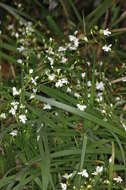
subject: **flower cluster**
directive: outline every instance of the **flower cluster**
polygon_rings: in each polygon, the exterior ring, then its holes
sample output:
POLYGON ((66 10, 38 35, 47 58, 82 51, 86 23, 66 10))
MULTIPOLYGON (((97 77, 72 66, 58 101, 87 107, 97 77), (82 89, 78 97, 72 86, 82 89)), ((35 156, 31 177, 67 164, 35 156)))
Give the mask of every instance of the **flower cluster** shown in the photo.
MULTIPOLYGON (((88 169, 83 169, 83 170, 79 172, 75 171, 71 173, 65 173, 62 177, 66 179, 66 183, 60 183, 61 189, 64 190, 72 189, 75 190, 94 189, 96 184, 95 183, 95 179, 97 179, 97 184, 98 182, 100 187, 101 185, 101 188, 103 184, 107 187, 110 183, 109 178, 108 180, 105 173, 104 173, 105 171, 103 167, 104 166, 96 166, 95 171, 89 173, 87 170, 88 169), (76 185, 72 186, 73 178, 78 177, 78 176, 82 176, 83 179, 81 185, 80 189, 79 189, 75 186, 76 185)), ((120 185, 124 185, 122 184, 123 180, 121 177, 122 176, 116 176, 118 177, 113 177, 113 188, 116 184, 116 186, 123 187, 120 185)))
MULTIPOLYGON (((17 121, 23 123, 21 124, 25 124, 27 120, 26 113, 27 115, 27 110, 23 104, 17 101, 13 100, 10 104, 9 114, 10 113, 14 118, 15 116, 15 118, 17 121)), ((18 97, 21 93, 21 89, 19 90, 16 89, 16 87, 13 87, 12 90, 12 95, 17 98, 17 95, 18 97)))
MULTIPOLYGON (((95 71, 92 70, 93 66, 92 60, 88 59, 82 59, 82 55, 79 47, 86 44, 90 44, 90 38, 84 35, 80 35, 79 31, 76 31, 68 36, 68 42, 62 42, 62 44, 57 44, 53 38, 45 39, 47 38, 42 38, 42 45, 37 44, 37 38, 33 36, 35 31, 32 23, 21 23, 20 21, 18 30, 15 34, 17 41, 18 47, 17 49, 20 53, 20 57, 17 58, 17 62, 21 67, 24 71, 24 90, 30 90, 31 94, 30 99, 31 100, 35 99, 35 95, 41 90, 40 86, 47 83, 50 87, 55 88, 67 93, 71 96, 73 96, 77 99, 76 106, 80 111, 85 111, 88 106, 92 98, 92 90, 94 87, 94 102, 97 110, 101 112, 102 115, 109 115, 110 118, 112 114, 107 112, 105 103, 104 102, 104 98, 106 89, 105 87, 105 83, 108 83, 108 80, 102 71, 103 61, 98 62, 99 67, 96 66, 95 71), (32 59, 31 61, 30 56, 35 57, 36 61, 36 66, 31 65, 32 59), (93 77, 96 78, 93 83, 93 77), (92 72, 92 77, 90 73, 90 72, 92 72)), ((103 30, 99 30, 97 28, 91 31, 91 35, 97 35, 98 32, 101 36, 101 38, 105 37, 106 38, 111 36, 111 33, 108 28, 103 30)), ((108 45, 106 39, 103 43, 102 49, 107 52, 111 51, 112 44, 108 45)), ((21 89, 17 90, 16 87, 13 87, 13 96, 20 96, 21 92, 21 89)), ((14 35, 13 25, 9 25, 8 29, 11 33, 12 37, 14 35)), ((44 110, 50 110, 52 106, 48 105, 42 105, 44 110)), ((18 111, 12 106, 10 113, 13 115, 18 111)), ((21 118, 17 120, 25 122, 21 118)))

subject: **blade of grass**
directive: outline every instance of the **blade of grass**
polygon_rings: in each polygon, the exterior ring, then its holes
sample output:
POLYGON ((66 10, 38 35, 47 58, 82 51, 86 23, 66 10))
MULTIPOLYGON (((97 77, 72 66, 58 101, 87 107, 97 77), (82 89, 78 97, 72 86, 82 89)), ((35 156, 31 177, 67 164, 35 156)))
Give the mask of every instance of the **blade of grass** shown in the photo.
POLYGON ((112 142, 112 155, 110 159, 109 160, 109 179, 108 190, 111 190, 112 188, 112 182, 113 178, 114 166, 115 155, 115 151, 114 142, 112 142))
POLYGON ((125 171, 125 180, 126 178, 126 161, 125 152, 122 145, 120 140, 117 135, 113 133, 113 135, 115 138, 117 142, 120 149, 120 153, 121 152, 124 165, 125 171))
POLYGON ((25 22, 27 21, 18 14, 17 13, 15 10, 15 9, 8 5, 3 3, 0 3, 0 7, 2 7, 3 8, 11 14, 17 19, 22 20, 20 21, 25 22))
POLYGON ((72 8, 74 12, 74 13, 76 16, 79 22, 82 22, 82 19, 79 12, 78 11, 72 0, 68 0, 68 1, 72 8))
MULTIPOLYGON (((105 128, 109 131, 112 131, 124 138, 126 137, 126 135, 123 130, 124 129, 118 128, 116 127, 107 122, 105 122, 105 121, 94 116, 85 112, 83 112, 79 110, 78 109, 68 105, 58 102, 52 99, 43 97, 38 95, 36 95, 35 98, 36 99, 42 102, 47 103, 48 103, 53 106, 61 109, 65 111, 67 111, 74 114, 79 116, 90 121, 92 121, 92 122, 97 124, 105 128)), ((30 97, 31 94, 27 92, 26 91, 26 96, 30 97)))
POLYGON ((17 47, 15 45, 11 45, 7 43, 1 41, 0 44, 0 48, 8 50, 15 52, 18 52, 17 47))
POLYGON ((8 61, 9 62, 13 63, 19 66, 21 65, 19 63, 18 65, 16 58, 12 57, 14 56, 8 55, 7 54, 2 52, 1 50, 0 52, 0 57, 8 61))
POLYGON ((46 18, 47 18, 47 21, 49 26, 53 33, 59 35, 57 36, 62 37, 65 35, 63 33, 57 24, 54 20, 49 14, 46 18))
POLYGON ((111 7, 112 3, 112 0, 104 0, 102 4, 101 2, 101 5, 100 5, 94 10, 86 17, 86 21, 87 25, 86 25, 88 29, 88 30, 92 28, 91 27, 97 23, 100 17, 104 15, 104 14, 107 10, 107 9, 111 7))
POLYGON ((87 135, 84 134, 83 139, 83 143, 81 153, 81 158, 80 167, 80 171, 83 169, 85 156, 87 143, 87 135))
POLYGON ((93 58, 92 56, 93 61, 93 65, 92 78, 91 92, 90 103, 90 105, 93 106, 94 105, 95 91, 95 56, 96 58, 95 53, 93 50, 93 58))
MULTIPOLYGON (((83 143, 82 147, 81 154, 80 166, 79 171, 81 171, 83 169, 84 165, 85 156, 86 152, 87 141, 87 137, 85 134, 83 137, 83 143)), ((81 176, 79 176, 78 181, 78 188, 80 188, 81 184, 81 176)))
POLYGON ((36 177, 34 180, 40 189, 43 190, 41 180, 40 181, 39 177, 36 177))
POLYGON ((77 100, 76 99, 71 97, 65 93, 60 91, 61 90, 56 89, 52 88, 54 89, 48 87, 44 85, 41 85, 40 87, 40 91, 46 93, 47 95, 52 97, 53 98, 57 99, 59 101, 64 100, 64 102, 74 104, 72 105, 76 105, 77 104, 77 100))
POLYGON ((53 183, 52 178, 50 172, 50 155, 48 147, 47 137, 45 131, 41 129, 39 130, 39 134, 37 135, 40 135, 38 141, 39 148, 41 157, 40 167, 41 169, 42 185, 42 189, 47 190, 48 188, 49 183, 51 183, 53 190, 55 189, 53 183), (43 139, 43 143, 42 141, 43 139))
POLYGON ((69 11, 68 10, 68 6, 66 5, 66 1, 62 0, 60 0, 60 3, 63 8, 65 16, 66 16, 66 18, 70 19, 69 11))

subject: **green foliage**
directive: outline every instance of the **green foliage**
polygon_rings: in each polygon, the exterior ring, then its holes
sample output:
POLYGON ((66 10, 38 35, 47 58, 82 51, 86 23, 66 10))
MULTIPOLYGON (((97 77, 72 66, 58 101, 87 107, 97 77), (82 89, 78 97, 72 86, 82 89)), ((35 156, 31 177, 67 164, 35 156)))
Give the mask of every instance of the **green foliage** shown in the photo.
POLYGON ((73 0, 65 1, 60 0, 52 12, 46 7, 50 2, 42 3, 38 0, 34 0, 32 6, 30 1, 27 2, 29 6, 19 5, 6 4, 1 2, 0 7, 7 12, 7 18, 1 23, 2 27, 0 43, 0 62, 1 66, 0 77, 0 181, 0 190, 14 190, 25 189, 44 190, 67 189, 74 189, 79 190, 92 189, 117 189, 121 190, 126 188, 126 144, 125 140, 126 136, 125 99, 125 75, 126 71, 125 56, 125 49, 121 48, 123 44, 119 44, 125 39, 125 28, 117 29, 125 17, 125 13, 120 16, 121 6, 114 1, 103 0, 98 7, 94 7, 93 11, 86 15, 80 12, 76 4, 73 0), (63 26, 65 22, 59 19, 62 14, 63 20, 67 20, 65 33, 63 26), (107 18, 108 11, 111 11, 111 18, 107 18), (36 16, 29 10, 34 10, 38 16, 36 16), (37 10, 41 10, 40 16, 37 10), (11 75, 7 75, 10 71, 11 75))

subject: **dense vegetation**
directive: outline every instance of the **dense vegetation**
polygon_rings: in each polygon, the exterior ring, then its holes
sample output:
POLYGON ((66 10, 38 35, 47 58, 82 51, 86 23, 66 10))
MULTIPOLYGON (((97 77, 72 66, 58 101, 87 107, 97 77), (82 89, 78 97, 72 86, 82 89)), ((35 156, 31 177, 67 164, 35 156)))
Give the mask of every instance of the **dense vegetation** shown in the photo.
POLYGON ((126 14, 125 9, 126 5, 124 1, 108 0, 101 1, 99 0, 94 1, 68 0, 51 1, 29 0, 25 1, 21 0, 13 1, 2 0, 0 3, 0 109, 0 190, 89 190, 87 189, 95 190, 126 190, 126 89, 125 85, 126 81, 126 50, 125 45, 126 33, 125 20, 126 14))

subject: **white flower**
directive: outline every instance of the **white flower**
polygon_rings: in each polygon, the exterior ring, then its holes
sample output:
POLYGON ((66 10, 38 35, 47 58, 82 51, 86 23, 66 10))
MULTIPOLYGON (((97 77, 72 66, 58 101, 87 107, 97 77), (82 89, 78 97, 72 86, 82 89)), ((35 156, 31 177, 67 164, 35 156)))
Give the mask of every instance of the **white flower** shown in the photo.
POLYGON ((124 180, 119 176, 112 179, 118 183, 120 183, 124 180))
POLYGON ((17 136, 18 131, 17 130, 13 130, 11 133, 10 131, 10 135, 13 136, 17 136))
POLYGON ((101 62, 100 60, 99 65, 102 66, 103 64, 102 60, 101 62))
POLYGON ((76 50, 79 44, 79 41, 77 37, 72 35, 69 35, 69 38, 70 42, 74 42, 73 43, 73 45, 70 43, 68 44, 68 48, 71 50, 76 50))
POLYGON ((37 135, 37 141, 39 141, 40 137, 40 135, 37 135))
POLYGON ((55 112, 55 116, 58 116, 59 115, 58 112, 55 112))
POLYGON ((89 66, 92 64, 88 61, 87 64, 89 66))
POLYGON ((67 185, 64 183, 60 183, 62 190, 67 190, 67 185))
POLYGON ((35 94, 32 93, 30 96, 30 100, 31 99, 35 98, 35 94))
POLYGON ((77 35, 78 34, 78 30, 77 29, 74 33, 74 35, 77 35))
POLYGON ((46 50, 47 53, 51 55, 51 54, 54 55, 54 54, 53 50, 50 46, 48 50, 46 50))
POLYGON ((51 108, 52 108, 50 104, 44 104, 43 109, 44 110, 51 110, 51 108))
POLYGON ((39 52, 37 55, 38 60, 39 59, 41 58, 41 54, 39 52))
POLYGON ((90 92, 89 94, 88 92, 88 98, 92 97, 91 96, 90 92))
POLYGON ((17 109, 17 108, 19 104, 20 103, 16 101, 12 101, 14 102, 11 102, 11 104, 16 111, 17 109))
POLYGON ((69 40, 72 41, 76 40, 76 37, 72 35, 69 35, 69 40))
POLYGON ((76 92, 74 94, 75 97, 79 98, 80 96, 80 94, 76 92))
POLYGON ((62 63, 66 63, 67 59, 68 58, 62 57, 61 62, 62 63))
POLYGON ((87 188, 90 189, 92 188, 92 185, 87 185, 87 188))
POLYGON ((18 92, 15 86, 14 88, 13 86, 12 91, 13 96, 19 95, 21 92, 21 88, 18 92))
POLYGON ((77 37, 73 35, 69 35, 69 40, 74 42, 75 41, 79 39, 77 37))
POLYGON ((97 170, 93 172, 92 175, 96 175, 100 174, 103 170, 103 166, 97 166, 96 169, 97 170))
POLYGON ((12 24, 10 25, 8 25, 8 30, 12 30, 14 27, 14 25, 12 24))
POLYGON ((100 111, 104 114, 106 114, 106 110, 105 111, 104 109, 100 111))
POLYGON ((97 96, 97 101, 100 102, 103 100, 103 94, 102 93, 98 93, 97 96))
POLYGON ((59 79, 56 83, 55 85, 58 89, 58 87, 62 87, 63 85, 63 84, 61 79, 59 79))
POLYGON ((116 101, 120 101, 120 97, 116 97, 115 99, 116 101))
MULTIPOLYGON (((12 106, 17 107, 18 104, 19 106, 19 102, 15 101, 11 102, 11 104, 12 106)), ((15 108, 15 109, 16 109, 17 108, 15 108)))
POLYGON ((96 168, 96 172, 99 173, 101 173, 103 170, 103 166, 97 166, 96 168))
POLYGON ((64 183, 60 183, 62 190, 67 190, 67 185, 64 183))
POLYGON ((49 40, 51 43, 53 41, 52 37, 50 37, 49 40))
POLYGON ((17 62, 17 63, 22 64, 23 63, 22 59, 18 59, 17 62))
POLYGON ((48 59, 50 62, 51 67, 54 63, 54 62, 53 58, 49 57, 48 58, 48 59))
POLYGON ((91 81, 88 81, 87 84, 88 87, 91 87, 91 81))
POLYGON ((122 122, 122 126, 126 132, 126 123, 122 122))
POLYGON ((89 175, 88 174, 87 170, 85 169, 80 172, 78 172, 78 175, 80 175, 84 177, 88 178, 89 175))
POLYGON ((32 76, 31 78, 31 82, 36 86, 37 85, 36 78, 35 80, 32 76))
POLYGON ((108 45, 109 46, 105 45, 101 48, 106 52, 112 51, 111 50, 111 48, 112 44, 108 45))
POLYGON ((81 109, 79 110, 84 111, 85 110, 87 106, 85 105, 83 105, 77 104, 78 109, 81 109))
POLYGON ((106 36, 110 36, 111 34, 111 33, 108 28, 104 30, 103 29, 103 34, 106 36))
POLYGON ((35 79, 36 80, 40 77, 38 76, 36 76, 35 79))
POLYGON ((21 46, 18 48, 16 49, 20 52, 22 52, 26 49, 22 46, 21 46))
POLYGON ((65 78, 61 78, 63 79, 59 79, 56 83, 55 86, 57 87, 61 87, 65 84, 68 84, 69 83, 67 79, 65 78))
POLYGON ((20 2, 18 5, 18 8, 21 8, 22 6, 22 4, 20 2))
POLYGON ((9 114, 10 113, 13 115, 17 114, 16 113, 16 109, 14 109, 13 107, 9 110, 9 114))
POLYGON ((1 113, 0 116, 1 119, 6 119, 6 114, 5 113, 1 113))
POLYGON ((66 48, 65 48, 61 46, 60 46, 58 50, 58 52, 62 52, 66 50, 66 48))
POLYGON ((61 69, 58 69, 56 70, 58 74, 60 73, 61 69))
POLYGON ((37 88, 33 88, 32 90, 34 94, 35 93, 36 95, 37 89, 37 88))
POLYGON ((112 155, 109 159, 109 163, 113 162, 112 161, 112 155))
POLYGON ((98 76, 99 74, 99 73, 96 69, 95 71, 95 75, 98 76))
POLYGON ((62 80, 62 83, 67 85, 69 83, 67 79, 65 78, 60 79, 62 80))
POLYGON ((16 32, 15 35, 16 38, 19 38, 19 33, 16 32))
POLYGON ((76 50, 78 48, 74 46, 75 45, 69 44, 68 43, 68 48, 71 50, 76 50))
POLYGON ((110 184, 110 181, 106 179, 106 180, 103 181, 103 183, 108 184, 110 184))
POLYGON ((80 77, 85 78, 86 74, 85 72, 80 75, 82 76, 80 77))
POLYGON ((14 101, 12 102, 11 103, 12 107, 11 108, 9 111, 9 113, 11 113, 13 115, 17 114, 16 113, 16 112, 19 102, 14 101))
POLYGON ((45 127, 44 126, 43 122, 42 124, 41 122, 41 128, 45 127))
POLYGON ((26 33, 29 35, 33 34, 31 33, 34 32, 34 30, 31 22, 27 22, 26 26, 25 30, 26 28, 26 33))
POLYGON ((76 37, 76 40, 74 42, 74 46, 77 47, 78 47, 79 43, 79 41, 76 37))
POLYGON ((56 75, 55 74, 51 74, 49 75, 48 76, 49 80, 52 81, 55 79, 56 75))
POLYGON ((96 89, 102 91, 104 90, 104 83, 102 82, 96 82, 96 89))
POLYGON ((26 108, 25 107, 25 105, 21 104, 20 107, 22 109, 26 108))
POLYGON ((29 72, 29 74, 32 74, 33 73, 33 69, 30 69, 29 72))
POLYGON ((67 179, 71 178, 73 175, 73 173, 67 174, 66 172, 66 174, 62 176, 66 179, 67 179))
POLYGON ((21 123, 25 124, 27 120, 26 115, 21 114, 20 116, 19 114, 19 118, 20 122, 23 122, 21 123))
POLYGON ((84 40, 86 42, 88 42, 88 39, 85 35, 84 40))
POLYGON ((71 90, 68 86, 67 88, 67 92, 70 93, 71 93, 71 90))

